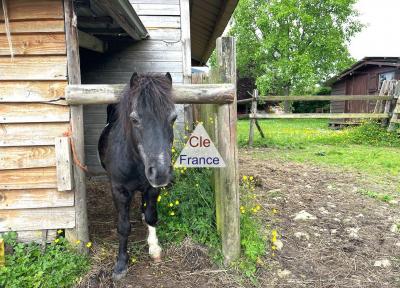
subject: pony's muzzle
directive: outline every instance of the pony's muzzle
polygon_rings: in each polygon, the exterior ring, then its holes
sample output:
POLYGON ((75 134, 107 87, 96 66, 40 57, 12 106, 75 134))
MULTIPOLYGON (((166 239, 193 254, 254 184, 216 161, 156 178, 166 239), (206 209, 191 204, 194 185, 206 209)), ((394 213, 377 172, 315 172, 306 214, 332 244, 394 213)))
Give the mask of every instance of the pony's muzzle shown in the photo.
POLYGON ((149 166, 146 170, 146 176, 151 186, 155 187, 155 188, 167 186, 171 181, 172 177, 172 166, 160 165, 152 165, 154 166, 149 166))

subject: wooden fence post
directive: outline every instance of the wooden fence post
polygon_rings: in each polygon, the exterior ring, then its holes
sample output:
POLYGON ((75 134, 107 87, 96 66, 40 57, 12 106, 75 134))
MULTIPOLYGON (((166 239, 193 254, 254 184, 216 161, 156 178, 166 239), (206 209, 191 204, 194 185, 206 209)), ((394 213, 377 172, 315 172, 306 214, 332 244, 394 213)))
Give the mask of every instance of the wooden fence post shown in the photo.
POLYGON ((389 132, 393 132, 394 131, 396 127, 396 123, 400 123, 399 115, 400 113, 400 81, 397 81, 397 82, 394 89, 394 95, 395 101, 397 97, 396 106, 395 104, 393 110, 389 124, 388 129, 389 132))
MULTIPOLYGON (((64 0, 65 28, 67 47, 67 57, 68 79, 68 84, 80 84, 81 82, 78 35, 77 32, 77 17, 74 12, 72 0, 64 0)), ((66 232, 66 236, 69 241, 73 241, 80 240, 82 244, 89 241, 87 210, 86 193, 85 174, 80 167, 75 164, 73 169, 74 175, 75 209, 76 225, 74 229, 68 230, 66 232)), ((83 105, 70 105, 71 117, 71 129, 72 131, 71 140, 74 146, 76 155, 80 161, 84 161, 84 144, 83 109, 83 105)), ((84 245, 81 245, 81 251, 85 253, 89 249, 84 249, 84 245)))
MULTIPOLYGON (((256 89, 253 90, 251 106, 250 115, 255 115, 257 112, 258 91, 258 90, 256 89)), ((254 127, 256 123, 256 119, 254 118, 250 118, 249 138, 248 144, 251 148, 253 146, 254 138, 254 127)))
MULTIPOLYGON (((239 199, 238 155, 236 130, 237 120, 237 100, 235 91, 235 99, 233 103, 220 105, 218 108, 218 129, 217 133, 219 150, 226 164, 226 168, 220 168, 217 174, 218 180, 216 187, 217 198, 221 207, 217 213, 217 217, 221 224, 221 230, 222 248, 225 264, 229 264, 240 256, 240 222, 239 199)), ((216 49, 217 53, 217 62, 220 75, 220 80, 225 83, 232 83, 236 84, 236 55, 235 38, 231 37, 219 37, 217 41, 216 49)))

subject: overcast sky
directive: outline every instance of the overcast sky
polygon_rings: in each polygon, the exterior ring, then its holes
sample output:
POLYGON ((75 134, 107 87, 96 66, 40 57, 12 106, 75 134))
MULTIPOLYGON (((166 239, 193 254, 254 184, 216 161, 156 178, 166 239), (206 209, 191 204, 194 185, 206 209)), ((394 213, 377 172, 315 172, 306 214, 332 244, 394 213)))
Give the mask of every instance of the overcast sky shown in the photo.
POLYGON ((351 55, 357 59, 360 59, 366 56, 396 56, 400 57, 400 36, 398 32, 400 26, 399 24, 400 0, 359 0, 356 6, 357 9, 360 13, 360 20, 368 26, 352 40, 350 47, 351 55))

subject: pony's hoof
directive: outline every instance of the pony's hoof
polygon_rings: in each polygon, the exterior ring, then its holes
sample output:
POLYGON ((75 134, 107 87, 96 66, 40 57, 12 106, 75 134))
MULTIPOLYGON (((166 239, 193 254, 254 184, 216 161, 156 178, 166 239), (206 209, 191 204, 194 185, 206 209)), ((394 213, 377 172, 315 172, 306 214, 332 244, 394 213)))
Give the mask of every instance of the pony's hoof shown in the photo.
POLYGON ((117 273, 117 272, 114 271, 112 275, 112 279, 115 281, 118 281, 122 279, 126 276, 127 272, 128 269, 126 269, 122 271, 117 273))
POLYGON ((151 257, 155 263, 161 263, 162 261, 161 255, 157 255, 153 256, 153 254, 151 257))

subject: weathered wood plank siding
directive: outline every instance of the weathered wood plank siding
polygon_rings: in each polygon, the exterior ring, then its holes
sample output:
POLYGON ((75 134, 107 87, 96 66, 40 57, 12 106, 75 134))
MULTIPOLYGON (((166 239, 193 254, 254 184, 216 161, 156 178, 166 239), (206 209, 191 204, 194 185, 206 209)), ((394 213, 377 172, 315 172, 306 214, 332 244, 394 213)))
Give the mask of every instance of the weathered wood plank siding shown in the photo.
MULTIPOLYGON (((130 42, 110 43, 109 52, 105 55, 98 55, 82 50, 81 61, 83 84, 112 84, 127 83, 133 72, 158 72, 163 73, 170 72, 174 83, 183 83, 183 57, 181 33, 181 17, 180 0, 129 0, 148 31, 150 35, 149 39, 134 43, 130 42)), ((106 123, 106 105, 94 105, 84 107, 85 139, 85 151, 86 163, 91 172, 98 174, 104 173, 97 155, 97 144, 99 136, 106 123)), ((183 128, 183 105, 177 105, 178 114, 177 127, 183 128)))
POLYGON ((55 236, 54 229, 71 228, 75 226, 74 193, 57 191, 57 184, 55 138, 63 136, 69 130, 70 109, 63 100, 65 88, 67 84, 67 63, 63 5, 62 0, 14 0, 7 2, 10 21, 13 49, 15 57, 12 61, 6 36, 2 8, 0 4, 0 199, 0 232, 18 231, 21 240, 40 240, 45 232, 49 241, 55 236))

